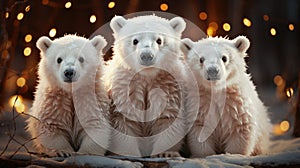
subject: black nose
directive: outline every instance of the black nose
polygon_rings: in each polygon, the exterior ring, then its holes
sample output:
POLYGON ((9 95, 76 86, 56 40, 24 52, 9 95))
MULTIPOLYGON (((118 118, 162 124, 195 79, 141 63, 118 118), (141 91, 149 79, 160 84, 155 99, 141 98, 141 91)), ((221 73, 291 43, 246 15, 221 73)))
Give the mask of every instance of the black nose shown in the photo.
POLYGON ((76 72, 72 69, 68 69, 64 71, 64 74, 67 79, 72 79, 74 77, 76 72))
POLYGON ((153 54, 149 52, 146 52, 141 54, 141 59, 143 62, 147 64, 153 60, 154 56, 153 54))
POLYGON ((207 72, 208 76, 208 80, 218 80, 220 78, 219 73, 219 69, 214 67, 212 67, 208 69, 207 72))

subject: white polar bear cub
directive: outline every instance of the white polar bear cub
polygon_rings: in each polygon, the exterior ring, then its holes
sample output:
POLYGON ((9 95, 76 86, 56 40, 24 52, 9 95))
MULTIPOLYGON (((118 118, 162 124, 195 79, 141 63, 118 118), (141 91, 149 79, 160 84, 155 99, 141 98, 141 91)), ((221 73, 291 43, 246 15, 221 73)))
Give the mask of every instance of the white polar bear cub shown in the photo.
POLYGON ((115 107, 112 111, 111 116, 113 127, 117 130, 113 136, 110 150, 114 153, 122 155, 139 156, 177 156, 181 145, 181 141, 185 134, 183 115, 183 107, 182 103, 183 99, 183 92, 181 83, 184 81, 185 73, 181 57, 182 53, 180 49, 181 34, 185 28, 186 22, 180 17, 176 17, 170 20, 153 15, 147 15, 126 19, 121 16, 115 16, 111 21, 110 25, 114 33, 115 40, 113 48, 114 53, 113 58, 105 74, 108 88, 115 107))
POLYGON ((91 40, 74 35, 67 35, 52 41, 47 37, 41 37, 37 42, 37 47, 41 52, 41 59, 39 66, 38 75, 39 79, 31 112, 32 117, 28 118, 28 130, 34 140, 34 144, 38 151, 48 154, 50 156, 67 156, 75 152, 87 154, 91 154, 104 155, 105 151, 109 143, 110 132, 108 128, 108 124, 106 118, 109 108, 109 100, 101 78, 103 65, 102 50, 108 42, 100 35, 95 37, 91 40))
POLYGON ((193 72, 198 83, 200 95, 200 102, 195 102, 192 97, 195 88, 189 88, 190 96, 187 101, 189 102, 188 113, 188 117, 198 117, 188 135, 188 144, 191 150, 192 157, 201 157, 214 154, 225 153, 252 155, 259 154, 266 151, 268 144, 269 135, 271 127, 266 108, 259 98, 254 85, 249 74, 246 73, 246 65, 244 59, 247 55, 246 52, 250 45, 249 41, 245 36, 240 36, 232 40, 220 37, 210 37, 193 43, 190 39, 183 39, 183 51, 186 52, 186 60, 193 72), (200 103, 199 111, 191 111, 189 107, 194 107, 196 103, 200 103))

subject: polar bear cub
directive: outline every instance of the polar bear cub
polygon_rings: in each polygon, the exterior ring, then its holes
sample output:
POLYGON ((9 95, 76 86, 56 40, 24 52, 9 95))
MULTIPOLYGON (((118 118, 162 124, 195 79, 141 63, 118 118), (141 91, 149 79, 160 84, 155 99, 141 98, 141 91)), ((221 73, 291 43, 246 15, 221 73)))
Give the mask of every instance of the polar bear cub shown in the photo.
MULTIPOLYGON (((244 59, 247 55, 246 52, 250 45, 249 40, 243 36, 239 36, 232 40, 220 37, 210 37, 193 43, 190 39, 183 39, 182 49, 186 53, 185 59, 193 72, 197 80, 200 97, 200 102, 194 102, 192 96, 188 97, 189 106, 187 109, 189 117, 197 117, 195 122, 191 130, 188 135, 188 143, 193 157, 201 157, 214 154, 223 153, 228 153, 250 155, 259 154, 266 151, 268 144, 269 135, 271 128, 270 122, 267 113, 267 109, 259 98, 254 85, 249 74, 246 73, 246 64, 244 59), (199 110, 194 111, 190 110, 195 104, 199 104, 199 110)), ((195 92, 195 88, 189 88, 189 96, 195 92)))
POLYGON ((32 117, 28 118, 28 130, 34 140, 34 145, 39 152, 45 153, 51 156, 64 156, 69 155, 75 152, 87 154, 93 154, 104 155, 106 147, 108 147, 110 134, 107 121, 105 117, 109 107, 109 100, 102 81, 102 69, 103 65, 102 54, 102 49, 106 46, 106 41, 103 37, 99 35, 90 40, 74 35, 67 35, 52 41, 47 37, 40 37, 37 42, 37 47, 41 52, 41 59, 39 64, 38 75, 39 79, 31 112, 32 117))
POLYGON ((113 50, 114 51, 113 58, 108 68, 106 76, 107 86, 114 104, 115 109, 112 110, 111 116, 113 127, 117 130, 112 139, 111 151, 117 154, 135 156, 178 156, 178 152, 180 148, 182 140, 185 134, 183 114, 183 95, 182 83, 185 77, 185 70, 181 59, 182 55, 180 48, 181 34, 185 28, 186 24, 184 20, 180 17, 176 17, 169 20, 153 15, 145 15, 127 19, 121 16, 115 16, 111 21, 110 25, 113 31, 115 39, 113 50), (167 150, 169 153, 165 155, 167 150))

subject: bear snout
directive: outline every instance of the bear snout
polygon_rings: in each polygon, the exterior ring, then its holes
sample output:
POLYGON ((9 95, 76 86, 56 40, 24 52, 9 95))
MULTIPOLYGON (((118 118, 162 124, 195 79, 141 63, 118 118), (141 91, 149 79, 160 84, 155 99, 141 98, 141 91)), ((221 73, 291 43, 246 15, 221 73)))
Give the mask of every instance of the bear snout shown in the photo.
POLYGON ((142 54, 141 52, 140 58, 141 62, 140 62, 142 65, 149 66, 154 64, 154 54, 151 52, 143 52, 142 54))
POLYGON ((215 67, 211 67, 207 69, 207 80, 213 80, 211 81, 220 80, 220 77, 219 68, 215 67))
POLYGON ((64 82, 66 82, 70 83, 74 81, 74 78, 76 74, 76 71, 73 69, 66 69, 64 72, 64 82))

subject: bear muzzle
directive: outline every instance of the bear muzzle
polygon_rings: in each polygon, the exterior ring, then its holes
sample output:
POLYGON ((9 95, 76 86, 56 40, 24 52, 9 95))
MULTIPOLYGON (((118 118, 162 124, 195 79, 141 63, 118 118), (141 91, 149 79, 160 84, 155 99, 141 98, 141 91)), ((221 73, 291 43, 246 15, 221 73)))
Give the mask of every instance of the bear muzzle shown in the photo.
POLYGON ((155 58, 153 53, 151 52, 142 52, 140 55, 140 64, 145 66, 149 66, 154 64, 155 62, 155 58))
POLYGON ((75 78, 76 72, 74 69, 66 69, 64 72, 64 82, 71 83, 77 80, 75 78))
POLYGON ((219 69, 216 67, 209 67, 207 70, 207 80, 212 81, 220 80, 220 75, 221 77, 219 69))

